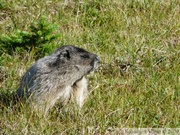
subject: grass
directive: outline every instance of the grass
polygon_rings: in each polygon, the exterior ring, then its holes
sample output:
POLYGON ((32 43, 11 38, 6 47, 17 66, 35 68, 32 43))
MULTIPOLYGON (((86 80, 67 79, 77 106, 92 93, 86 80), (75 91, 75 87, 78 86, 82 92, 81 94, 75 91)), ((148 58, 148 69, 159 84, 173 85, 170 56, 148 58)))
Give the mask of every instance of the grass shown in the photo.
POLYGON ((49 44, 50 50, 45 54, 47 55, 61 45, 70 44, 76 45, 84 48, 99 55, 102 60, 101 65, 95 74, 89 76, 91 93, 89 98, 82 109, 83 110, 79 110, 71 104, 58 110, 58 106, 54 108, 48 117, 44 117, 32 111, 28 105, 20 103, 19 107, 15 106, 12 101, 12 93, 17 89, 22 76, 35 60, 35 50, 27 50, 20 53, 15 51, 10 55, 4 52, 0 57, 0 134, 103 134, 111 132, 119 128, 180 128, 180 45, 180 20, 179 16, 180 10, 180 2, 176 0, 164 0, 154 1, 144 0, 140 1, 136 0, 122 1, 116 0, 112 1, 108 0, 79 1, 71 0, 64 1, 60 0, 46 1, 41 0, 37 1, 5 0, 0 0, 0 33, 9 35, 18 29, 27 30, 32 23, 41 19, 42 16, 47 16, 49 22, 57 24, 61 26, 56 30, 56 34, 62 34, 59 38, 53 41, 49 44))

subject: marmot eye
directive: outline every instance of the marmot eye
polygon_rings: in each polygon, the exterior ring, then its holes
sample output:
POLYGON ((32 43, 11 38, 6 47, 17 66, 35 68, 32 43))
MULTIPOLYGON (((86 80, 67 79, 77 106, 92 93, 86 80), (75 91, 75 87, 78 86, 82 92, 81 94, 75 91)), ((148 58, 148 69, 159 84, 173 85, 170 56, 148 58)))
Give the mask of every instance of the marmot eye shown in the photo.
POLYGON ((89 59, 89 55, 81 55, 80 54, 81 58, 85 59, 89 59))

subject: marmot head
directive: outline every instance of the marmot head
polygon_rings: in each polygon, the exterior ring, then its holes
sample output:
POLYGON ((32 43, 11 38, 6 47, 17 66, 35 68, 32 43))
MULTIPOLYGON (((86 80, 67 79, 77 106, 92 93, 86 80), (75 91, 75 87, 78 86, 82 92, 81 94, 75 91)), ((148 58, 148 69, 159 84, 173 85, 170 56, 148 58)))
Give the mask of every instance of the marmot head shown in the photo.
POLYGON ((71 83, 73 83, 84 76, 85 75, 89 74, 89 73, 97 68, 100 62, 100 60, 99 56, 96 55, 85 50, 81 48, 69 45, 67 46, 63 46, 59 48, 53 53, 49 56, 48 56, 46 60, 46 64, 53 73, 55 75, 60 77, 61 75, 61 79, 65 79, 65 80, 69 78, 71 81, 71 83))

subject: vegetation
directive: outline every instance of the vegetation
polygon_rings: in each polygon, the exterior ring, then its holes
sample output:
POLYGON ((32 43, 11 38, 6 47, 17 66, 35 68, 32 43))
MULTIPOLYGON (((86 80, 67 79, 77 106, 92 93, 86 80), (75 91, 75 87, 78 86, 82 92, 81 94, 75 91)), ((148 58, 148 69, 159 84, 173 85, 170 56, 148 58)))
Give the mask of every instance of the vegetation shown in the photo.
POLYGON ((177 0, 161 0, 157 1, 143 0, 116 0, 112 1, 108 0, 89 0, 85 1, 81 0, 57 0, 49 1, 41 0, 37 1, 17 0, 1 0, 0 3, 0 98, 0 134, 96 134, 115 133, 118 129, 125 128, 135 128, 139 127, 144 128, 176 128, 180 127, 180 30, 180 20, 179 16, 180 10, 180 2, 177 0), (50 113, 48 117, 45 117, 32 111, 29 106, 24 103, 13 104, 13 94, 17 89, 20 82, 21 78, 26 71, 34 62, 38 58, 49 54, 59 47, 68 44, 76 45, 100 55, 102 61, 100 67, 94 74, 89 76, 90 83, 89 87, 92 92, 89 98, 81 110, 72 104, 62 108, 56 106, 50 113))
MULTIPOLYGON (((40 53, 43 54, 42 51, 48 48, 44 48, 46 47, 41 45, 50 42, 59 36, 59 34, 55 35, 51 35, 52 33, 57 27, 56 25, 53 25, 49 23, 48 24, 44 17, 37 23, 37 22, 31 25, 30 28, 30 32, 24 31, 22 31, 18 29, 16 33, 9 36, 4 34, 1 35, 0 43, 1 45, 1 53, 3 53, 3 52, 11 54, 13 50, 14 51, 19 51, 18 53, 23 50, 25 49, 29 50, 34 49, 35 52, 36 50, 36 53, 40 53)), ((49 45, 45 45, 48 47, 49 47, 49 45)), ((44 51, 47 52, 47 50, 44 51)))

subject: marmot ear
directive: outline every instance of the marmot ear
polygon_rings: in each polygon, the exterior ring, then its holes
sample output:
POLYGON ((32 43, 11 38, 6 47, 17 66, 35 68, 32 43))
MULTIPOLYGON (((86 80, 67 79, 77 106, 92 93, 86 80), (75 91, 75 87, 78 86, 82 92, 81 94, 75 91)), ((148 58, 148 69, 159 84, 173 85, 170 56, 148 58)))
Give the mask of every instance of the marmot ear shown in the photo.
POLYGON ((63 58, 70 59, 70 52, 67 50, 65 50, 60 53, 60 58, 63 58))

